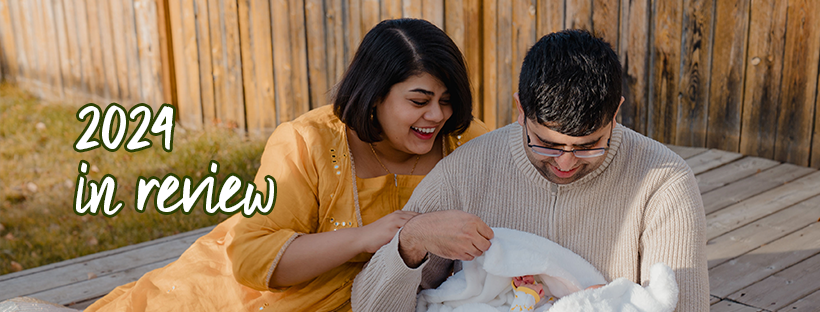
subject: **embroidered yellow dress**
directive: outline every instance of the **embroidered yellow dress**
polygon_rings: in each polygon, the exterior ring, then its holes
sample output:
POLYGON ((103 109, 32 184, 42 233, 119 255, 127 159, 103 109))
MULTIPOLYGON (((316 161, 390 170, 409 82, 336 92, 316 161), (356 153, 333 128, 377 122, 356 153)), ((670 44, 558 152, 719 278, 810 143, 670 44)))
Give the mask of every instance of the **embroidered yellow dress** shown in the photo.
MULTIPOLYGON (((402 208, 423 176, 390 175, 366 179, 355 178, 355 159, 351 159, 344 124, 332 113, 332 106, 325 106, 309 112, 292 121, 279 125, 267 143, 254 184, 266 192, 265 176, 270 174, 276 181, 277 194, 274 208, 268 216, 257 214, 250 218, 235 215, 217 226, 213 231, 197 240, 178 260, 162 268, 149 272, 135 282, 120 286, 84 311, 349 311, 352 281, 372 254, 363 254, 305 283, 282 289, 267 289, 268 281, 284 250, 299 234, 324 232, 365 225, 402 208)), ((447 137, 444 141, 445 154, 471 139, 487 132, 487 128, 477 120, 463 135, 447 137)))

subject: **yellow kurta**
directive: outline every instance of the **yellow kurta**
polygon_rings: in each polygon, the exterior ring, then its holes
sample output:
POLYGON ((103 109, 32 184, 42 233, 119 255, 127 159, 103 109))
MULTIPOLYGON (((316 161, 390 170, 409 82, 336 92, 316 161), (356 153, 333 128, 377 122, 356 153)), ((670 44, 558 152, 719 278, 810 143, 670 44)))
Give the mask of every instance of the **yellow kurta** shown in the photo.
MULTIPOLYGON (((305 283, 282 289, 267 289, 268 281, 284 250, 300 234, 323 232, 369 224, 385 215, 402 208, 423 176, 397 175, 398 189, 392 175, 363 179, 355 178, 355 160, 351 160, 344 124, 332 113, 332 106, 325 106, 307 113, 293 121, 279 125, 268 141, 255 182, 261 191, 266 191, 265 176, 270 174, 276 181, 277 194, 274 208, 269 215, 256 214, 249 219, 237 214, 218 225, 213 231, 197 240, 177 261, 145 274, 140 280, 119 287, 85 310, 87 311, 349 311, 352 281, 372 254, 363 254, 305 283)), ((467 141, 488 131, 481 122, 475 122, 463 135, 447 137, 444 143, 445 155, 467 141)))

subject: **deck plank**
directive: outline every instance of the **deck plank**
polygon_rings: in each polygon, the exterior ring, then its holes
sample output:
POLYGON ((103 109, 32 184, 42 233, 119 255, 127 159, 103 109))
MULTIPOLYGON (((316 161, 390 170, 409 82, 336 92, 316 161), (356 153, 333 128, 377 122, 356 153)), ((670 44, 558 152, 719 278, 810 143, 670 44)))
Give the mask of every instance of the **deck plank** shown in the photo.
POLYGON ((816 195, 820 194, 820 172, 815 172, 809 175, 753 197, 713 213, 707 215, 706 219, 707 225, 707 240, 711 239, 755 221, 780 210, 803 201, 816 195))
MULTIPOLYGON (((820 254, 815 254, 814 256, 739 291, 728 297, 734 300, 746 304, 758 307, 766 307, 770 310, 776 310, 784 307, 820 289, 820 258, 820 254)), ((820 252, 820 249, 816 249, 815 253, 820 252)))
POLYGON ((710 306, 710 312, 751 312, 762 311, 762 309, 752 307, 739 303, 727 300, 723 300, 710 306))
POLYGON ((696 177, 701 194, 703 194, 758 173, 780 164, 779 162, 772 160, 756 157, 745 157, 710 171, 695 176, 696 177))
POLYGON ((59 304, 66 305, 76 302, 84 301, 91 298, 98 298, 107 294, 117 287, 137 280, 146 273, 152 270, 163 267, 177 259, 175 256, 174 258, 130 268, 120 272, 77 283, 27 295, 27 297, 31 297, 59 304))
POLYGON ((709 214, 754 196, 782 185, 811 173, 816 170, 789 164, 782 164, 753 175, 741 180, 702 195, 705 212, 709 214))
POLYGON ((210 231, 213 227, 201 229, 147 242, 70 260, 7 275, 0 276, 0 301, 19 296, 25 296, 51 289, 72 285, 88 280, 90 272, 100 278, 109 275, 114 275, 123 270, 178 257, 197 239, 210 231))
POLYGON ((793 303, 786 306, 777 312, 787 312, 820 311, 820 290, 819 290, 793 303))
POLYGON ((705 148, 697 147, 690 147, 671 145, 666 145, 669 149, 681 156, 684 160, 685 159, 692 157, 705 152, 709 149, 705 148))
POLYGON ((816 196, 810 199, 737 229, 711 240, 707 244, 706 249, 710 269, 729 260, 782 237, 816 222, 820 217, 820 196, 816 196))
POLYGON ((796 232, 795 232, 734 259, 719 265, 709 270, 710 288, 710 294, 723 298, 733 293, 784 269, 815 255, 820 251, 820 222, 816 222, 796 232))
POLYGON ((731 162, 742 157, 742 154, 712 149, 711 149, 697 155, 686 159, 687 164, 691 167, 692 171, 697 175, 731 162))

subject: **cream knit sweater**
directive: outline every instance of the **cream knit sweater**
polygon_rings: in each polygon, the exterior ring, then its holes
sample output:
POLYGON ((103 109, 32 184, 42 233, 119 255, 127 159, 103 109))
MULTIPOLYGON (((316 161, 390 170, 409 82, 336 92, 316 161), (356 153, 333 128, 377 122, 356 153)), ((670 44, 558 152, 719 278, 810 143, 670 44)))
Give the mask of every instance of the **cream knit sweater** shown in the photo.
MULTIPOLYGON (((705 217, 701 197, 692 171, 680 157, 661 144, 620 125, 615 128, 606 158, 600 167, 585 177, 573 183, 561 185, 549 182, 539 173, 526 156, 522 128, 515 123, 472 140, 441 161, 418 186, 404 209, 421 213, 441 210, 460 209, 478 216, 491 227, 504 227, 530 232, 547 238, 571 250, 587 260, 601 272, 609 282, 621 276, 643 285, 649 280, 649 269, 652 264, 662 262, 670 266, 675 272, 681 291, 677 311, 709 311, 709 286, 705 248, 705 217)), ((391 242, 381 248, 355 280, 352 292, 353 311, 414 311, 418 287, 435 288, 447 277, 454 262, 432 255, 417 269, 408 268, 398 254, 398 233, 391 242)))

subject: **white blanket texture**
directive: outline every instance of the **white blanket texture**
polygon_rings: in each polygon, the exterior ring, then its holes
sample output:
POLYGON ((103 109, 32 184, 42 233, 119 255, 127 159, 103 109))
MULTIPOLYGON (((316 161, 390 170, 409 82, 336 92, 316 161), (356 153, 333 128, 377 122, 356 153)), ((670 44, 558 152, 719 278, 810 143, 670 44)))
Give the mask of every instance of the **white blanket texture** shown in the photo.
POLYGON ((544 286, 545 296, 536 307, 535 311, 566 312, 580 312, 631 311, 652 312, 674 311, 678 300, 678 289, 673 270, 663 263, 654 264, 650 270, 650 283, 645 287, 620 277, 609 284, 591 264, 575 253, 545 238, 530 233, 504 228, 493 228, 494 234, 491 247, 482 255, 471 261, 462 261, 462 270, 451 276, 437 288, 424 290, 418 295, 417 312, 483 312, 509 311, 514 298, 511 281, 515 276, 532 275, 544 286), (588 290, 583 289, 596 284, 608 284, 603 287, 588 290), (552 302, 548 300, 551 296, 559 299, 552 302))

